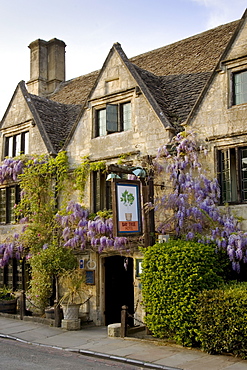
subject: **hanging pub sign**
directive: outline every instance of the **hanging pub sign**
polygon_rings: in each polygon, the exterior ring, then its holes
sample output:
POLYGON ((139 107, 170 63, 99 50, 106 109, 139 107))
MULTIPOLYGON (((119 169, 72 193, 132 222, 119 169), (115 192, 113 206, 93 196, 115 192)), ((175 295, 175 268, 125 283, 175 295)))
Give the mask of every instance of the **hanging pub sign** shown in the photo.
POLYGON ((114 236, 127 235, 138 235, 142 233, 141 201, 140 192, 140 182, 132 180, 122 180, 114 179, 113 185, 113 205, 114 227, 114 236))

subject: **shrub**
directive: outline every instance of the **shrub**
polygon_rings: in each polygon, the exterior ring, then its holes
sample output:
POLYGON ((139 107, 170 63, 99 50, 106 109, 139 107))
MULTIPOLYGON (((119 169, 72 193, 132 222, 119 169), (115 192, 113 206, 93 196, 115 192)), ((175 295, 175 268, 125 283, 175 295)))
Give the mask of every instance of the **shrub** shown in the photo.
POLYGON ((62 275, 65 271, 73 270, 77 264, 77 260, 72 250, 73 249, 58 246, 54 244, 52 244, 31 257, 29 261, 31 267, 32 277, 30 284, 30 288, 28 294, 36 306, 43 311, 47 307, 49 298, 52 296, 53 286, 53 279, 58 277, 62 275))
POLYGON ((231 285, 227 285, 223 288, 209 291, 205 291, 200 294, 198 303, 197 312, 198 325, 199 329, 198 334, 198 339, 201 343, 202 349, 211 354, 227 352, 232 353, 246 359, 247 357, 247 328, 246 324, 247 320, 247 283, 236 283, 231 285))
POLYGON ((199 293, 204 290, 216 288, 224 279, 219 275, 223 273, 219 261, 219 256, 215 251, 215 246, 179 240, 172 240, 163 244, 157 244, 144 250, 143 271, 141 276, 143 291, 143 299, 146 312, 146 323, 153 335, 162 338, 167 337, 175 339, 179 343, 186 345, 191 345, 195 344, 196 329, 197 324, 195 310, 197 303, 199 293))
POLYGON ((5 286, 2 288, 0 288, 0 300, 12 300, 16 297, 15 296, 12 291, 13 290, 9 289, 5 286))

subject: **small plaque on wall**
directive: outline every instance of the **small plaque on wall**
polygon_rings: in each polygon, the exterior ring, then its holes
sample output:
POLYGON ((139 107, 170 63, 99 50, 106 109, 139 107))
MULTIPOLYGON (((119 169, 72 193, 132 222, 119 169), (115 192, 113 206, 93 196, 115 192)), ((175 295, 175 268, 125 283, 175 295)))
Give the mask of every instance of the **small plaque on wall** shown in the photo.
POLYGON ((143 259, 136 259, 136 277, 139 278, 142 272, 142 265, 143 259))
POLYGON ((93 270, 87 270, 85 271, 86 273, 86 284, 91 285, 95 285, 95 271, 93 270))
POLYGON ((80 269, 84 269, 85 267, 85 263, 84 259, 80 259, 79 262, 79 267, 80 269))

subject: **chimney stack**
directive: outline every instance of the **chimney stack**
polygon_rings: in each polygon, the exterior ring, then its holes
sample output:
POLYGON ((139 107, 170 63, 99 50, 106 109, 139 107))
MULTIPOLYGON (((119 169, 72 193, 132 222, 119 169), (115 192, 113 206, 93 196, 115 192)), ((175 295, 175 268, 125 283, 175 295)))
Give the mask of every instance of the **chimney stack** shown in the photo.
POLYGON ((55 38, 47 42, 43 40, 39 39, 33 42, 29 45, 30 51, 30 79, 27 83, 28 91, 33 94, 41 96, 47 96, 54 92, 59 83, 65 80, 65 48, 66 46, 64 42, 55 38))

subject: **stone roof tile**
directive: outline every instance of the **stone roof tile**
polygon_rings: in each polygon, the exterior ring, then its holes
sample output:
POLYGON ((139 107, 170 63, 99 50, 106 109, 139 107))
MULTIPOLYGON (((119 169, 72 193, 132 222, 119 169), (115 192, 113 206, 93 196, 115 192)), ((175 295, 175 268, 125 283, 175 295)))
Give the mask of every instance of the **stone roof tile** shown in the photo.
POLYGON ((135 67, 137 71, 156 100, 163 112, 172 124, 176 126, 187 118, 206 82, 211 74, 211 72, 204 72, 192 74, 187 74, 163 76, 156 76, 149 72, 138 67, 135 67))
POLYGON ((86 75, 81 76, 65 82, 61 83, 58 88, 49 98, 49 99, 65 104, 71 104, 75 105, 78 104, 83 105, 87 98, 98 76, 99 71, 95 71, 90 73, 86 75))
POLYGON ((130 61, 140 67, 160 76, 180 74, 186 74, 212 71, 215 67, 225 48, 237 27, 239 20, 215 28, 177 42, 171 44, 137 56, 130 59, 130 61))
POLYGON ((200 73, 188 74, 174 75, 164 76, 160 77, 161 88, 163 92, 166 103, 167 109, 166 113, 170 120, 174 124, 184 122, 188 116, 193 107, 208 79, 212 72, 202 72, 200 73))
MULTIPOLYGON (((129 59, 136 69, 163 112, 172 124, 184 121, 188 116, 207 80, 214 69, 238 25, 240 21, 239 20, 215 28, 163 47, 148 52, 129 59)), ((100 71, 96 71, 91 73, 60 84, 56 92, 49 98, 55 101, 66 104, 78 104, 83 105, 95 83, 100 71)))
POLYGON ((81 105, 76 105, 62 104, 43 97, 38 96, 30 94, 32 101, 45 129, 54 148, 57 153, 62 147, 69 133, 79 114, 81 109, 81 105))

